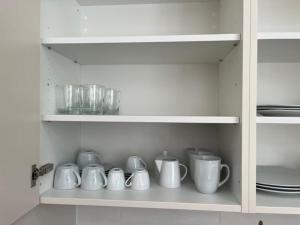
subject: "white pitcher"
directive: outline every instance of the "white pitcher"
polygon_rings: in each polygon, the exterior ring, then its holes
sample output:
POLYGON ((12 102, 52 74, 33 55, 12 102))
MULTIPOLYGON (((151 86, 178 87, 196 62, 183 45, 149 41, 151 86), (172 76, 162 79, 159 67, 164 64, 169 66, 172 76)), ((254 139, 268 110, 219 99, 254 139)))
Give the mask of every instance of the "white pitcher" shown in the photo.
POLYGON ((177 188, 181 186, 181 181, 183 181, 187 174, 187 167, 179 162, 176 158, 171 157, 163 159, 158 160, 154 160, 158 171, 160 175, 159 181, 160 185, 166 188, 177 188), (180 166, 181 166, 185 169, 185 173, 181 178, 180 173, 180 166))

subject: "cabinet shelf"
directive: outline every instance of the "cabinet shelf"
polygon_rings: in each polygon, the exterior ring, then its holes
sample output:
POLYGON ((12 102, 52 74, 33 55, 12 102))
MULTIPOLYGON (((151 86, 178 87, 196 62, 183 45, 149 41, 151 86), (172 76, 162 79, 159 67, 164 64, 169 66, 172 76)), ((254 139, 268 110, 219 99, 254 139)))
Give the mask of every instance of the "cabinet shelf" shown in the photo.
POLYGON ((204 2, 215 1, 213 0, 77 0, 78 3, 83 6, 89 6, 104 5, 108 5, 123 4, 121 5, 128 4, 145 4, 164 3, 178 3, 197 2, 204 2))
POLYGON ((259 41, 260 40, 295 40, 299 39, 300 41, 300 32, 267 32, 265 33, 258 33, 257 37, 259 41))
POLYGON ((276 33, 260 33, 257 35, 258 43, 258 62, 283 63, 296 63, 300 62, 300 32, 280 32, 276 33))
POLYGON ((240 34, 210 34, 206 35, 182 35, 148 36, 129 36, 95 37, 60 37, 46 38, 42 40, 42 44, 54 50, 64 56, 83 65, 108 64, 161 64, 184 63, 216 63, 223 59, 234 47, 240 40, 240 34))
POLYGON ((234 117, 212 116, 122 116, 118 115, 118 116, 94 115, 45 115, 41 117, 43 121, 49 122, 53 121, 54 122, 110 122, 145 123, 191 123, 198 124, 196 123, 213 124, 239 124, 239 117, 234 117))
POLYGON ((223 189, 219 190, 216 194, 206 195, 197 192, 192 184, 188 182, 183 184, 181 188, 173 189, 169 189, 163 188, 153 182, 150 189, 147 191, 134 191, 129 189, 122 191, 115 192, 113 191, 109 191, 105 189, 97 191, 84 191, 79 189, 73 190, 58 190, 52 189, 41 195, 40 200, 41 204, 54 204, 71 205, 94 206, 128 207, 139 208, 177 209, 188 210, 220 211, 239 212, 241 211, 241 207, 234 195, 230 191, 223 189))
POLYGON ((259 124, 300 124, 300 117, 257 117, 256 122, 259 124))
POLYGON ((257 192, 256 197, 257 195, 257 200, 256 213, 265 213, 284 214, 300 214, 300 199, 298 196, 296 197, 293 195, 280 195, 257 192))

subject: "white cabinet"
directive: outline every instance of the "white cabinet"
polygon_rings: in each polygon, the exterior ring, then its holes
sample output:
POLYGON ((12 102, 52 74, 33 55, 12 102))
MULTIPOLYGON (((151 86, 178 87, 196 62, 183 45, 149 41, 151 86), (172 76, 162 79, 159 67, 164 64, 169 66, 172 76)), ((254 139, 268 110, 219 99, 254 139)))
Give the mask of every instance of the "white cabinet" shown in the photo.
POLYGON ((0 160, 1 178, 1 192, 0 210, 1 224, 10 224, 38 204, 43 205, 42 211, 46 212, 48 207, 72 205, 72 217, 82 209, 86 214, 90 206, 193 210, 204 211, 274 213, 300 213, 300 202, 298 197, 273 196, 255 192, 256 165, 283 165, 297 168, 300 157, 297 149, 300 118, 276 117, 261 118, 256 116, 256 104, 299 104, 299 89, 300 31, 299 2, 295 0, 162 0, 40 0, 31 0, 23 2, 13 0, 1 5, 0 22, 4 35, 1 41, 1 84, 0 94, 4 106, 1 112, 1 141, 3 156, 0 160), (127 156, 133 154, 141 155, 148 163, 153 174, 153 160, 157 154, 166 149, 185 163, 183 148, 193 146, 203 147, 220 155, 231 168, 232 174, 229 183, 213 195, 199 194, 188 179, 179 190, 168 190, 161 188, 154 179, 148 193, 138 193, 129 190, 115 195, 105 190, 97 192, 84 192, 80 190, 60 191, 52 189, 54 172, 39 178, 38 186, 30 188, 31 167, 35 164, 40 166, 50 162, 56 166, 65 162, 74 162, 78 149, 94 149, 103 156, 103 160, 117 166, 123 166, 127 156), (55 85, 67 83, 78 84, 97 83, 116 88, 122 91, 120 116, 57 115, 55 107, 55 85), (19 201, 11 200, 12 195, 19 201))
POLYGON ((300 64, 299 51, 300 41, 299 37, 300 25, 300 17, 299 13, 300 7, 299 1, 292 0, 282 1, 259 0, 252 2, 253 13, 252 28, 252 51, 251 74, 250 88, 251 92, 250 135, 250 158, 249 203, 251 212, 262 213, 300 214, 300 202, 298 196, 275 195, 255 191, 256 173, 256 165, 273 165, 282 166, 290 168, 299 168, 299 117, 256 117, 256 105, 269 104, 289 105, 294 104, 299 104, 299 85, 300 79, 299 74, 300 64))

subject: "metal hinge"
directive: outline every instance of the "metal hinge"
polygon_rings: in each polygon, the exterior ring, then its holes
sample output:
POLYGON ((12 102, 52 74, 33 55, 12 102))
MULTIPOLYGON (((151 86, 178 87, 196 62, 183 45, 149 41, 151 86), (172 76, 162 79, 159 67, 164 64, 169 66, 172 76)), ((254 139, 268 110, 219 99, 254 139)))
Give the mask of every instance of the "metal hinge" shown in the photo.
POLYGON ((40 176, 44 176, 44 175, 49 173, 53 170, 54 166, 54 164, 49 163, 44 165, 39 168, 38 169, 36 164, 32 165, 32 170, 31 183, 31 187, 37 186, 36 185, 37 181, 40 176))

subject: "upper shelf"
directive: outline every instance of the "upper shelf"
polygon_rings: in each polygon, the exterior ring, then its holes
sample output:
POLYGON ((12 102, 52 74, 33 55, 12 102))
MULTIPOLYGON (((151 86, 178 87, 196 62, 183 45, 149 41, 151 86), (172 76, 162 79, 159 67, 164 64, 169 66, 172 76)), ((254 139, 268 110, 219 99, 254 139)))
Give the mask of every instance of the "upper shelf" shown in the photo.
POLYGON ((42 44, 52 49, 78 63, 84 65, 111 64, 156 64, 189 63, 216 63, 223 59, 234 47, 240 40, 240 34, 210 34, 206 35, 177 35, 155 36, 129 36, 95 37, 60 37, 46 38, 42 40, 42 44))
POLYGON ((114 122, 137 123, 191 123, 195 124, 199 123, 208 124, 239 124, 239 117, 233 117, 211 116, 118 116, 110 116, 98 115, 100 116, 94 115, 44 115, 42 118, 43 121, 49 122, 53 121, 54 122, 114 122))
POLYGON ((278 32, 276 33, 258 33, 257 37, 258 41, 258 61, 261 62, 280 63, 280 62, 284 63, 286 62, 291 63, 295 62, 296 63, 300 62, 300 32, 278 32))
POLYGON ((78 3, 83 6, 88 6, 103 5, 126 4, 145 4, 162 3, 177 3, 196 2, 203 2, 216 1, 214 0, 77 0, 78 3))

